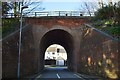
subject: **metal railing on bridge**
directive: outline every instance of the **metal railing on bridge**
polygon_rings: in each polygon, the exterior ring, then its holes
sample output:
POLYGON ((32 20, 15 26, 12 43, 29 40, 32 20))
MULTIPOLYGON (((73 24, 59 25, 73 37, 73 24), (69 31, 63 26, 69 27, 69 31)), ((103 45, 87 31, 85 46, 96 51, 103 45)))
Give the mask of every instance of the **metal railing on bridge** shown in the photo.
MULTIPOLYGON (((44 12, 24 12, 23 15, 25 17, 39 17, 52 16, 94 16, 94 12, 89 13, 87 12, 73 11, 46 11, 44 12)), ((3 18, 5 17, 6 18, 11 18, 15 17, 14 14, 15 13, 8 13, 4 15, 3 18)), ((19 17, 20 14, 17 14, 16 17, 19 17)))

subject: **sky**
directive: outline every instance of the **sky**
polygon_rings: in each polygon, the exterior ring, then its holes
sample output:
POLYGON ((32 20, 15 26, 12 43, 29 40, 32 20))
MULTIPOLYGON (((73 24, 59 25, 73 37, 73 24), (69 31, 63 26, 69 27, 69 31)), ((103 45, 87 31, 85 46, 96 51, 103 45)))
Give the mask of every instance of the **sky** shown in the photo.
MULTIPOLYGON (((77 0, 42 0, 42 4, 38 7, 42 6, 40 7, 45 8, 43 11, 78 11, 81 7, 82 3, 83 5, 84 0, 79 0, 81 1, 77 0)), ((86 0, 88 1, 92 2, 90 1, 92 0, 86 0)), ((95 3, 96 0, 95 1, 93 0, 92 1, 94 1, 95 3)), ((39 10, 39 9, 40 8, 36 9, 39 10)), ((39 3, 39 0, 38 1, 39 3)), ((37 1, 36 0, 36 2, 37 2, 37 1)))
MULTIPOLYGON (((93 4, 97 4, 96 6, 98 7, 98 5, 97 3, 99 3, 97 2, 101 0, 31 0, 33 2, 37 2, 37 3, 41 1, 43 2, 40 4, 39 5, 34 11, 39 11, 37 12, 42 11, 75 11, 84 10, 84 4, 82 3, 87 2, 92 2, 93 4), (46 9, 43 10, 39 9, 42 8, 41 7, 46 9)), ((24 10, 26 10, 26 11, 31 9, 32 8, 38 4, 34 4, 36 5, 32 5, 28 7, 30 8, 24 10)), ((106 3, 109 1, 107 0, 102 0, 106 3)), ((120 1, 120 0, 111 0, 115 2, 116 1, 120 1)), ((17 1, 21 1, 23 0, 15 0, 17 1)), ((29 1, 30 0, 25 0, 25 1, 29 1)), ((14 1, 16 1, 14 0, 12 0, 14 1)))
MULTIPOLYGON (((42 1, 42 2, 41 7, 45 8, 44 11, 77 11, 81 8, 81 4, 83 7, 83 3, 86 2, 93 2, 91 3, 96 4, 99 3, 97 2, 101 0, 43 0, 42 1)), ((107 0, 102 0, 106 3, 109 1, 107 0)), ((34 1, 37 2, 41 1, 42 0, 36 0, 34 1)), ((118 0, 111 0, 114 1, 120 1, 118 0)), ((32 1, 33 1, 34 0, 32 0, 32 1)))
POLYGON ((45 9, 45 11, 72 11, 79 10, 80 3, 78 2, 43 2, 42 7, 46 8, 45 9))

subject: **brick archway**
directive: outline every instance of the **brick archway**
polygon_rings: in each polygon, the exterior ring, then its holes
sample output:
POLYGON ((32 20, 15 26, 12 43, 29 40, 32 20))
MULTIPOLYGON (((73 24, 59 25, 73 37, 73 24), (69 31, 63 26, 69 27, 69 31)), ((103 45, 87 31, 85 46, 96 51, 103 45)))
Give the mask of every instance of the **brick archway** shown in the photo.
POLYGON ((39 64, 39 65, 41 68, 42 70, 44 67, 44 61, 45 52, 48 47, 53 44, 58 44, 64 47, 67 53, 68 57, 68 68, 71 70, 73 70, 73 66, 72 66, 74 62, 73 53, 73 41, 74 43, 72 35, 66 31, 61 29, 55 29, 53 30, 52 30, 46 33, 42 38, 40 44, 40 63, 43 63, 43 64, 39 64))

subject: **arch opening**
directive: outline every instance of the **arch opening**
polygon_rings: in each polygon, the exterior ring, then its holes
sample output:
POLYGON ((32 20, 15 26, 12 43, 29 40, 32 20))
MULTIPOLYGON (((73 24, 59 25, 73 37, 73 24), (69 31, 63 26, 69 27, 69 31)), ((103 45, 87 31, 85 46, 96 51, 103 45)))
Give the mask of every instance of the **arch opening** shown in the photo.
POLYGON ((42 38, 40 44, 40 56, 39 57, 40 61, 39 59, 40 63, 38 65, 40 68, 41 69, 43 70, 44 69, 45 61, 44 59, 46 50, 50 45, 54 44, 58 44, 62 46, 63 46, 66 51, 67 55, 67 65, 68 69, 73 70, 73 64, 74 66, 73 62, 74 64, 73 53, 73 38, 71 34, 64 30, 58 29, 54 29, 56 30, 52 30, 46 33, 42 38))
POLYGON ((58 44, 52 44, 54 45, 50 45, 46 50, 44 58, 45 62, 45 67, 50 67, 48 66, 52 67, 50 66, 59 67, 57 66, 62 67, 67 67, 67 54, 65 49, 63 49, 65 48, 58 44))

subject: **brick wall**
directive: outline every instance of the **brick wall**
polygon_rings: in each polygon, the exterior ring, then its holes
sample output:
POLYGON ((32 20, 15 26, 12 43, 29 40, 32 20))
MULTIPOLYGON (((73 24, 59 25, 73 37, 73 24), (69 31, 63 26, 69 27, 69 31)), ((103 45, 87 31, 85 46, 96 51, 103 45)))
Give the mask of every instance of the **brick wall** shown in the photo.
MULTIPOLYGON (((2 45, 2 77, 5 78, 17 78, 18 61, 18 56, 19 40, 19 31, 16 31, 16 32, 11 35, 10 35, 4 39, 3 38, 2 45)), ((21 48, 20 67, 20 74, 22 77, 31 75, 32 74, 37 73, 37 60, 35 60, 36 56, 34 47, 34 41, 33 36, 31 30, 31 26, 26 26, 23 31, 22 34, 22 44, 21 48)))
POLYGON ((55 25, 58 25, 70 27, 77 27, 82 25, 88 20, 86 18, 72 17, 61 17, 57 16, 59 17, 48 17, 34 18, 27 18, 25 19, 26 23, 30 24, 39 25, 44 25, 44 27, 50 28, 55 25))
POLYGON ((107 78, 117 78, 118 76, 119 67, 118 64, 118 49, 119 49, 117 45, 120 44, 119 42, 108 35, 98 30, 97 30, 90 26, 85 26, 87 27, 83 27, 83 31, 82 38, 80 46, 80 59, 79 72, 82 73, 87 73, 91 75, 96 75, 101 76, 107 78))

